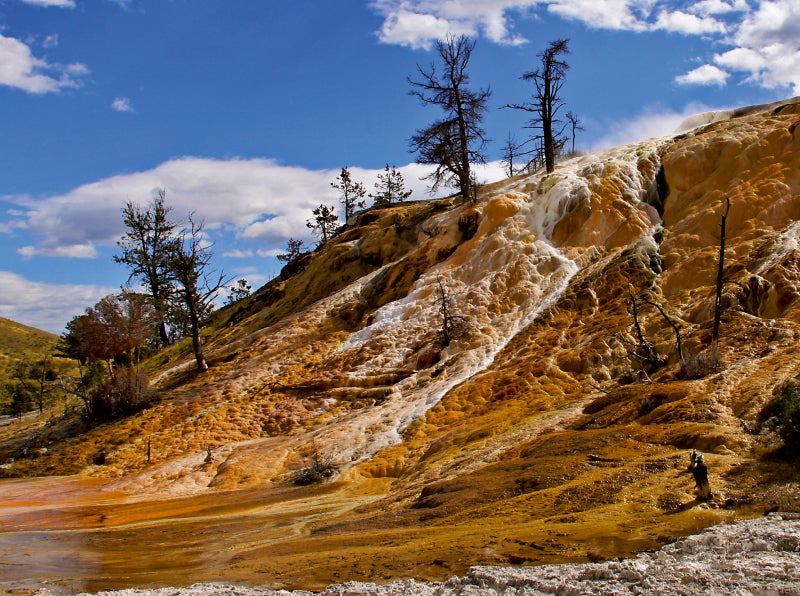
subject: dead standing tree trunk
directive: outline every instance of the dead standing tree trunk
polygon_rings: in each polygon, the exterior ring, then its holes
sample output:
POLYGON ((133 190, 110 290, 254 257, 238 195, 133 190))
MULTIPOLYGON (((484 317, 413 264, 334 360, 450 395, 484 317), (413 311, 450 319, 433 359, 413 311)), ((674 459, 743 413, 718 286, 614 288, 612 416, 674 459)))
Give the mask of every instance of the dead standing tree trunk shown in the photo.
POLYGON ((708 471, 702 454, 698 454, 694 449, 690 457, 690 463, 689 470, 692 474, 695 481, 697 492, 697 499, 705 501, 711 499, 711 492, 708 477, 708 471))
POLYGON ((715 304, 714 319, 712 335, 712 350, 717 353, 718 347, 721 317, 722 311, 722 295, 725 283, 724 276, 725 243, 726 239, 726 222, 730 207, 730 199, 726 197, 726 207, 725 212, 721 218, 720 229, 721 227, 718 264, 715 294, 715 304))
POLYGON ((442 318, 440 341, 443 347, 447 347, 454 339, 458 339, 465 335, 468 331, 469 327, 467 320, 463 317, 455 313, 449 296, 441 279, 438 279, 438 310, 442 318))

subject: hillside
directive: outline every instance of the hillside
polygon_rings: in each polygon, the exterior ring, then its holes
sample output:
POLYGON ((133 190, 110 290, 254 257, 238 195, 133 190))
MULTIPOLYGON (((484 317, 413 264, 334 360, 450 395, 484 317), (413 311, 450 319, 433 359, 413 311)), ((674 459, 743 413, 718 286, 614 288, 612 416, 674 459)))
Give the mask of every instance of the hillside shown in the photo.
MULTIPOLYGON (((276 587, 319 588, 335 580, 444 579, 475 564, 533 564, 603 560, 653 548, 718 522, 800 508, 798 466, 778 457, 779 438, 763 425, 773 398, 800 375, 800 146, 796 133, 800 104, 792 102, 703 116, 687 132, 571 159, 549 176, 537 171, 483 187, 475 205, 447 198, 364 213, 357 227, 348 230, 241 303, 221 311, 207 333, 210 371, 196 375, 186 346, 177 346, 147 364, 162 393, 161 403, 128 419, 56 442, 57 428, 24 439, 37 457, 20 453, 19 438, 0 443, 7 476, 77 473, 79 478, 12 482, 20 503, 43 489, 61 491, 58 513, 47 515, 8 505, 3 514, 10 526, 70 538, 46 543, 47 555, 67 563, 41 567, 39 573, 90 588, 191 583, 199 579, 241 581, 276 587), (673 329, 655 307, 638 302, 640 326, 666 363, 643 374, 619 338, 633 338, 632 293, 659 305, 680 330, 685 363, 681 366, 673 329), (727 230, 725 314, 717 354, 711 347, 717 257, 726 198, 730 200, 727 230), (697 501, 687 469, 692 448, 704 454, 714 499, 697 501), (293 486, 293 472, 312 463, 316 453, 337 467, 332 477, 312 486, 293 486), (440 343, 442 287, 467 328, 445 347, 440 343), (75 555, 76 548, 91 550, 91 565, 75 555)), ((12 555, 10 532, 0 543, 0 560, 12 555)))
POLYGON ((58 339, 56 335, 0 317, 0 384, 4 381, 14 363, 23 360, 36 360, 51 352, 58 339))

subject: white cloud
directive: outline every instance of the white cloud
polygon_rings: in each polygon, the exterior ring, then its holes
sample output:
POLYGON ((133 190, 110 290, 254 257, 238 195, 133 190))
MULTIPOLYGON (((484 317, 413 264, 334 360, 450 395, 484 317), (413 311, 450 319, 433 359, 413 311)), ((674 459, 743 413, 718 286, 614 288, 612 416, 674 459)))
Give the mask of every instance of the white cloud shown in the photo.
POLYGON ((726 68, 747 73, 749 77, 745 81, 769 88, 790 87, 794 95, 800 93, 800 6, 796 0, 764 0, 757 7, 746 14, 730 41, 734 48, 726 52, 714 56, 715 63, 726 68))
POLYGON ((73 88, 81 86, 80 77, 85 76, 89 72, 86 66, 78 63, 65 66, 56 64, 49 64, 46 60, 34 57, 29 47, 18 39, 4 36, 0 32, 0 84, 19 89, 29 93, 40 94, 56 92, 66 88, 73 88), (46 72, 50 72, 59 75, 57 79, 46 72))
POLYGON ((460 26, 447 20, 428 14, 418 14, 404 10, 399 10, 387 16, 378 35, 381 42, 391 44, 407 46, 413 49, 429 49, 435 40, 444 38, 449 34, 457 35, 462 34, 470 35, 474 34, 474 30, 460 26))
POLYGON ((384 16, 384 21, 378 33, 379 40, 384 43, 401 45, 417 49, 431 47, 434 41, 444 39, 448 34, 477 36, 481 32, 493 42, 508 45, 519 45, 527 41, 522 37, 513 33, 507 17, 508 11, 520 11, 539 4, 542 0, 450 0, 443 2, 436 0, 374 0, 371 6, 384 16))
POLYGON ((21 247, 16 251, 22 258, 26 260, 36 256, 43 256, 73 258, 87 258, 89 259, 96 258, 99 254, 96 248, 90 241, 84 244, 78 244, 66 246, 50 246, 38 247, 30 245, 21 247))
POLYGON ((74 0, 19 0, 24 3, 37 6, 48 7, 75 8, 75 4, 74 0))
POLYGON ((57 47, 59 42, 59 38, 58 34, 53 34, 45 37, 42 43, 42 47, 47 49, 57 47))
POLYGON ((134 111, 129 98, 125 97, 119 97, 114 99, 111 105, 111 108, 116 111, 130 113, 134 111))
POLYGON ((228 251, 222 253, 222 257, 233 258, 253 258, 254 254, 253 250, 244 250, 237 249, 228 251))
POLYGON ((773 1, 763 0, 755 11, 751 11, 746 15, 738 29, 734 39, 737 44, 742 47, 758 48, 778 44, 788 44, 796 47, 800 39, 800 6, 796 0, 777 0, 773 1))
POLYGON ((647 27, 644 19, 648 16, 653 2, 646 0, 552 0, 547 2, 549 11, 565 18, 580 22, 591 28, 617 30, 645 31, 647 27))
POLYGON ((661 11, 654 26, 655 29, 662 29, 669 32, 678 33, 686 35, 721 34, 725 33, 726 29, 724 24, 711 17, 701 17, 679 11, 669 12, 665 11, 661 11))
POLYGON ((29 280, 15 273, 0 271, 0 316, 31 326, 46 330, 57 334, 63 332, 65 324, 74 316, 82 313, 87 307, 91 306, 104 296, 118 291, 118 289, 91 285, 50 284, 29 280))
POLYGON ((256 251, 257 257, 266 258, 275 257, 280 254, 282 254, 286 251, 283 249, 260 249, 256 251))
POLYGON ((608 123, 603 127, 611 132, 594 143, 593 150, 603 149, 640 141, 650 138, 672 135, 687 118, 710 111, 708 107, 698 103, 692 102, 679 112, 654 106, 645 108, 642 113, 630 119, 608 123))
POLYGON ((727 79, 730 75, 725 71, 713 65, 705 64, 683 75, 676 77, 676 82, 680 85, 701 85, 705 86, 710 85, 725 86, 727 79))
POLYGON ((713 15, 719 15, 739 11, 745 11, 749 9, 746 0, 734 0, 733 4, 720 0, 703 0, 694 4, 688 9, 691 13, 706 17, 713 15))
MULTIPOLYGON (((220 160, 186 157, 166 162, 148 171, 115 176, 76 188, 67 194, 40 199, 23 196, 8 196, 3 199, 25 209, 24 215, 16 217, 15 228, 21 228, 37 242, 17 250, 22 257, 51 256, 90 258, 98 256, 100 247, 113 247, 124 231, 120 211, 128 201, 143 204, 149 203, 158 189, 166 188, 167 203, 173 207, 175 218, 181 218, 193 210, 212 235, 218 231, 230 231, 245 240, 284 245, 290 237, 312 241, 305 223, 314 208, 323 203, 338 207, 338 194, 330 185, 341 170, 309 170, 297 167, 282 166, 271 160, 262 159, 240 160, 220 160)), ((415 163, 399 168, 414 199, 425 198, 427 182, 419 179, 431 170, 415 163)), ((364 183, 368 192, 372 192, 378 176, 384 169, 349 168, 353 178, 364 183)), ((258 257, 275 256, 262 252, 255 252, 258 257)), ((244 253, 231 254, 244 259, 244 253)))
POLYGON ((372 0, 371 7, 385 18, 378 34, 381 42, 428 49, 434 41, 450 34, 482 35, 494 42, 504 44, 522 44, 527 40, 512 31, 516 20, 535 17, 537 11, 545 10, 562 18, 580 23, 588 28, 638 32, 663 31, 689 36, 700 36, 732 49, 713 55, 714 69, 711 55, 704 57, 708 65, 678 78, 681 84, 724 84, 726 72, 738 71, 746 74, 744 82, 768 88, 789 87, 796 94, 800 94, 800 1, 795 0, 451 0, 372 0))

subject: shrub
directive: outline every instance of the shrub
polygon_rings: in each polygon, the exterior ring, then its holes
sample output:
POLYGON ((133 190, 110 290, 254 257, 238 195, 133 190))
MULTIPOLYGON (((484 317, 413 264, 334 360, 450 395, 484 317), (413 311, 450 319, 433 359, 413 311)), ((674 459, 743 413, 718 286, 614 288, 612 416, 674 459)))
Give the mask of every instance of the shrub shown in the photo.
POLYGON ((772 415, 778 419, 777 431, 784 443, 783 451, 789 457, 800 457, 800 396, 794 383, 788 383, 773 401, 772 406, 772 415))
POLYGON ((685 355, 681 368, 682 377, 688 379, 700 378, 717 371, 723 368, 724 364, 720 355, 716 348, 712 347, 707 353, 695 353, 691 352, 685 355))
POLYGON ((139 373, 132 367, 122 367, 114 371, 111 376, 91 389, 84 400, 84 417, 88 422, 107 421, 133 414, 147 407, 154 401, 156 394, 149 386, 149 379, 145 374, 139 373))
POLYGON ((295 485, 302 486, 309 485, 320 481, 333 475, 336 470, 336 467, 329 456, 323 455, 317 450, 315 445, 310 461, 310 465, 297 471, 293 474, 292 481, 295 485))

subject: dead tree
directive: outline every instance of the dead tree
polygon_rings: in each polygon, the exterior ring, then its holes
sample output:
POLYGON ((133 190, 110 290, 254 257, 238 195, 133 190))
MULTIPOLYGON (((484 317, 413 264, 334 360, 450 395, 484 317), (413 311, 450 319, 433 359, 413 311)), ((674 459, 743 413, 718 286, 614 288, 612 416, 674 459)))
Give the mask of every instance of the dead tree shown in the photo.
POLYGON ((468 321, 462 316, 455 313, 451 298, 448 294, 441 278, 437 279, 438 289, 438 311, 441 316, 441 322, 440 341, 443 347, 447 347, 454 339, 458 339, 464 335, 467 331, 469 326, 468 321))
POLYGON ((726 239, 726 222, 730 207, 730 200, 726 197, 726 208, 724 213, 721 218, 720 229, 720 239, 718 265, 715 294, 715 304, 714 319, 712 335, 712 349, 716 352, 718 346, 722 308, 722 295, 725 283, 724 274, 725 243, 726 239))
POLYGON ((572 144, 571 149, 571 154, 575 154, 575 144, 576 132, 585 130, 581 123, 580 119, 577 115, 570 111, 566 113, 566 118, 568 121, 571 128, 571 140, 572 144))
POLYGON ((533 114, 527 128, 538 129, 542 132, 534 138, 542 138, 545 166, 548 173, 554 172, 555 158, 567 140, 564 136, 565 124, 558 119, 558 113, 564 102, 559 94, 566 80, 566 73, 570 66, 561 57, 569 53, 569 39, 559 39, 550 43, 548 47, 537 56, 542 60, 539 69, 523 74, 522 80, 534 82, 536 90, 530 101, 522 104, 509 104, 504 106, 533 114))
POLYGON ((188 227, 180 233, 169 262, 169 266, 173 276, 179 285, 180 295, 188 315, 192 340, 192 347, 198 369, 201 373, 208 369, 203 353, 201 330, 203 314, 210 311, 214 300, 219 290, 229 282, 223 273, 217 274, 210 269, 212 256, 211 245, 204 243, 203 223, 196 223, 190 213, 188 227))
POLYGON ((676 346, 682 369, 686 367, 682 346, 682 336, 679 328, 666 313, 662 307, 658 304, 643 297, 641 301, 656 308, 667 323, 674 331, 676 339, 676 346))
POLYGON ((514 176, 517 172, 514 166, 515 162, 514 160, 524 154, 520 144, 513 135, 509 132, 508 136, 502 148, 502 161, 507 175, 510 177, 514 176))
POLYGON ((658 353, 654 345, 645 337, 640 324, 638 310, 638 299, 629 289, 629 302, 631 309, 631 313, 633 320, 634 339, 631 339, 622 333, 614 333, 610 337, 615 339, 623 345, 629 358, 638 362, 642 372, 649 382, 651 381, 647 373, 647 368, 652 369, 658 368, 662 366, 666 363, 666 358, 658 353))
POLYGON ((464 36, 455 37, 449 36, 445 42, 437 41, 437 49, 443 65, 442 74, 438 73, 433 65, 427 71, 418 66, 419 80, 407 79, 412 88, 410 94, 419 98, 423 104, 431 104, 440 107, 444 113, 443 117, 427 127, 416 131, 410 142, 412 152, 418 152, 417 163, 437 166, 435 171, 427 177, 433 181, 431 188, 434 192, 441 184, 458 187, 464 200, 475 199, 474 180, 471 170, 471 163, 486 161, 483 152, 486 143, 485 132, 480 126, 491 93, 489 89, 472 90, 468 87, 469 79, 467 68, 476 42, 464 36))

